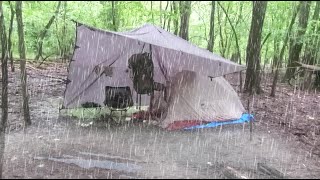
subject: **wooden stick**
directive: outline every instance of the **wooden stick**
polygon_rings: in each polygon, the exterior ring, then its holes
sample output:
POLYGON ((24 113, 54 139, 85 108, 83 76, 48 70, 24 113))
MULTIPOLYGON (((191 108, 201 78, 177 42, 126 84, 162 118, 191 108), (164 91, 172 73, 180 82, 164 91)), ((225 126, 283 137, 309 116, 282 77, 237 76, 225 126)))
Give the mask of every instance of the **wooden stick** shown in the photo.
POLYGON ((227 166, 223 172, 224 176, 228 178, 229 179, 249 179, 249 178, 245 176, 236 170, 228 166, 227 166))
POLYGON ((320 66, 312 65, 305 64, 300 62, 295 61, 295 63, 299 64, 299 66, 313 71, 320 71, 320 66))
POLYGON ((277 169, 270 167, 263 163, 257 163, 257 166, 258 170, 272 177, 273 178, 279 179, 283 179, 285 178, 284 174, 277 170, 277 169))

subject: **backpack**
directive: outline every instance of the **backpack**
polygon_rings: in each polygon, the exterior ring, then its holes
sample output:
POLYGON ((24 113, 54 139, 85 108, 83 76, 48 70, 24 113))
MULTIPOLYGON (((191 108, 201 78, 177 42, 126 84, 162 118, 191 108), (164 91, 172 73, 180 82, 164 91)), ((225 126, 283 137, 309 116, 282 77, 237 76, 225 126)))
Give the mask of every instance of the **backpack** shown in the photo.
POLYGON ((139 94, 148 94, 152 93, 154 89, 153 84, 154 84, 153 75, 154 67, 150 53, 138 53, 140 54, 135 54, 130 57, 128 61, 129 67, 130 70, 131 68, 133 82, 134 88, 138 95, 139 94))

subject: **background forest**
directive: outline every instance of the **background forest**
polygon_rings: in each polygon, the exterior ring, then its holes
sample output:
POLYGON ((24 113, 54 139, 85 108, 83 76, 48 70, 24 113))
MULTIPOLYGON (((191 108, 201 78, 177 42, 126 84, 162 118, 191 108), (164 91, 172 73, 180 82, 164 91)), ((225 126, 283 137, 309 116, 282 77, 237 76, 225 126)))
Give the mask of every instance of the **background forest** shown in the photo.
MULTIPOLYGON (((265 70, 266 67, 279 68, 286 66, 290 67, 295 66, 295 61, 313 65, 318 64, 317 60, 319 55, 318 49, 320 40, 319 2, 305 1, 289 1, 261 3, 257 3, 255 8, 252 2, 240 1, 221 2, 217 1, 112 1, 98 1, 86 2, 76 1, 72 2, 64 1, 53 2, 31 1, 23 2, 22 15, 24 26, 26 53, 27 59, 45 60, 50 59, 68 59, 72 53, 75 36, 75 25, 72 20, 80 22, 99 28, 112 31, 127 31, 147 23, 154 24, 187 40, 198 46, 209 50, 224 57, 242 64, 247 62, 249 72, 251 68, 256 69, 254 63, 248 63, 250 61, 257 61, 257 58, 253 59, 247 53, 247 48, 255 46, 254 44, 249 44, 250 26, 257 17, 261 27, 259 62, 260 69, 265 70)), ((18 58, 18 41, 17 24, 14 18, 16 9, 14 2, 3 1, 4 22, 9 35, 12 30, 11 40, 13 45, 11 49, 13 58, 18 58)), ((286 75, 287 79, 294 74, 295 69, 287 68, 286 75)), ((260 36, 259 27, 252 35, 260 36)))
MULTIPOLYGON (((66 126, 62 123, 58 124, 60 103, 67 79, 67 68, 74 49, 76 25, 73 20, 101 29, 111 31, 129 31, 147 23, 156 25, 200 47, 247 67, 246 71, 225 76, 238 92, 243 104, 249 112, 255 115, 255 137, 251 144, 252 124, 250 122, 250 142, 237 135, 233 142, 243 141, 242 148, 236 142, 233 147, 224 146, 229 140, 229 134, 224 136, 228 139, 220 139, 220 134, 208 134, 200 147, 197 136, 181 134, 178 146, 175 150, 176 141, 171 141, 171 134, 165 132, 169 145, 173 148, 171 153, 185 164, 180 166, 180 172, 185 171, 184 167, 190 163, 189 154, 181 156, 181 146, 191 147, 190 152, 200 152, 206 148, 210 157, 216 156, 216 151, 211 150, 221 147, 220 157, 229 157, 233 161, 238 161, 239 154, 248 153, 240 162, 244 164, 255 164, 257 155, 253 158, 254 153, 258 154, 261 161, 268 157, 272 166, 277 166, 271 161, 278 161, 279 168, 290 166, 288 171, 292 177, 304 178, 319 177, 320 137, 319 105, 320 69, 320 1, 90 1, 0 1, 1 107, 0 136, 0 179, 4 175, 8 177, 53 177, 57 178, 76 177, 88 177, 81 168, 74 170, 74 176, 70 175, 69 166, 60 165, 54 168, 50 165, 38 164, 32 157, 39 152, 54 154, 51 150, 57 147, 57 141, 64 142, 58 145, 69 154, 75 147, 81 150, 90 147, 105 154, 105 148, 114 148, 113 144, 119 145, 120 149, 131 152, 132 144, 128 141, 132 136, 131 131, 126 131, 128 136, 123 136, 123 144, 131 146, 126 148, 120 147, 121 143, 115 140, 107 143, 96 134, 95 142, 88 135, 88 141, 84 141, 87 135, 80 135, 75 125, 66 126), (300 144, 281 149, 282 145, 287 145, 290 140, 272 136, 280 132, 292 134, 300 144), (70 127, 72 133, 68 140, 63 133, 70 127), (84 143, 70 146, 74 138, 84 143), (13 134, 12 131, 24 128, 25 132, 13 134), (190 146, 189 137, 194 138, 195 146, 190 146), (212 146, 207 146, 207 137, 211 138, 212 146), (279 148, 273 148, 274 140, 278 142, 279 148), (270 139, 269 144, 263 141, 266 136, 270 139), (48 137, 52 132, 56 138, 48 137), (97 144, 106 146, 97 148, 97 144), (25 156, 25 152, 30 156, 25 156), (315 154, 316 158, 311 157, 315 154)), ((194 156, 194 164, 189 167, 195 167, 204 162, 211 163, 204 155, 200 163, 198 156, 194 156)), ((164 158, 166 163, 171 162, 171 157, 159 150, 159 157, 164 158)), ((145 137, 154 137, 148 134, 141 138, 140 146, 145 148, 145 137)), ((167 164, 160 167, 153 166, 156 175, 162 167, 172 167, 167 164)), ((165 168, 168 177, 182 178, 175 173, 171 176, 165 168)), ((113 131, 102 131, 113 138, 113 131)), ((223 171, 219 167, 213 177, 223 171)), ((208 172, 202 172, 203 177, 209 177, 208 172)), ((207 163, 199 168, 206 171, 207 163)), ((155 146, 150 147, 150 152, 154 152, 155 146)), ((106 178, 104 171, 100 176, 106 178)), ((56 154, 62 154, 58 148, 56 154)), ((192 175, 199 175, 197 170, 192 175)), ((149 172, 148 165, 144 171, 149 172)), ((166 147, 160 144, 159 149, 166 147)))

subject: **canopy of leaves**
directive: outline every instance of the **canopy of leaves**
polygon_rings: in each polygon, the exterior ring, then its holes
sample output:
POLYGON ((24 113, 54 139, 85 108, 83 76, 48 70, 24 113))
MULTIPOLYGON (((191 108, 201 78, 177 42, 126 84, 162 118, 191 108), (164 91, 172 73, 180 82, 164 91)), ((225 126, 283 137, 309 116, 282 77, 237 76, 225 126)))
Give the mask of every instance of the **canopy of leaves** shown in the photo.
MULTIPOLYGON (((59 13, 49 30, 44 40, 43 49, 45 56, 48 55, 55 57, 61 56, 61 49, 67 49, 68 53, 72 52, 73 45, 75 37, 75 26, 71 19, 76 20, 95 27, 107 30, 113 30, 113 17, 118 25, 118 31, 126 31, 140 26, 146 23, 152 23, 163 28, 163 20, 170 21, 170 32, 174 31, 173 19, 179 19, 179 14, 173 12, 171 7, 172 1, 163 1, 160 10, 160 1, 153 1, 151 10, 151 1, 116 1, 114 8, 115 11, 114 18, 112 15, 113 10, 111 1, 64 1, 59 13), (162 23, 159 22, 162 17, 162 23)), ((269 2, 263 29, 263 40, 270 32, 271 34, 260 52, 268 54, 262 54, 262 63, 266 60, 274 57, 274 42, 280 47, 282 45, 286 30, 291 18, 293 10, 298 2, 282 1, 277 1, 273 2, 269 2)), ((49 20, 54 14, 58 1, 23 1, 23 16, 27 54, 28 58, 33 58, 37 50, 37 41, 41 31, 49 20)), ((244 56, 248 38, 251 20, 252 2, 248 1, 222 1, 219 3, 223 6, 232 22, 238 36, 241 55, 244 56)), ((211 5, 211 1, 192 1, 189 35, 189 41, 203 48, 207 47, 210 22, 211 5)), ((225 51, 224 56, 228 58, 237 51, 235 40, 231 27, 224 13, 218 5, 215 14, 215 37, 214 52, 221 55, 221 51, 225 51)), ((312 23, 319 27, 320 21, 310 21, 307 29, 305 38, 301 41, 307 42, 309 39, 319 35, 317 32, 313 32, 310 28, 312 23)), ((17 57, 17 47, 18 37, 16 31, 17 25, 14 21, 13 30, 13 47, 14 57, 17 57)), ((3 5, 5 16, 6 27, 9 27, 10 8, 9 3, 5 1, 3 5)), ((312 2, 310 17, 312 15, 315 7, 315 2, 312 2)), ((293 31, 297 31, 297 27, 295 23, 293 31)))

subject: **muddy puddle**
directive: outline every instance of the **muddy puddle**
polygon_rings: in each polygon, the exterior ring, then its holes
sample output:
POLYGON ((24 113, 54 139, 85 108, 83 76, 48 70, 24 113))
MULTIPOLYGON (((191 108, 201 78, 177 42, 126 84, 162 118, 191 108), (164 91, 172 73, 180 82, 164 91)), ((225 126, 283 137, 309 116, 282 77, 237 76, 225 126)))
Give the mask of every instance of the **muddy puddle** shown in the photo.
POLYGON ((101 160, 89 159, 85 159, 80 157, 76 157, 68 155, 65 155, 61 157, 34 157, 35 160, 47 160, 52 161, 65 163, 70 165, 73 164, 85 169, 96 168, 100 168, 104 169, 121 171, 131 173, 135 173, 142 169, 142 167, 138 165, 132 163, 126 162, 128 163, 122 163, 109 160, 101 160))

